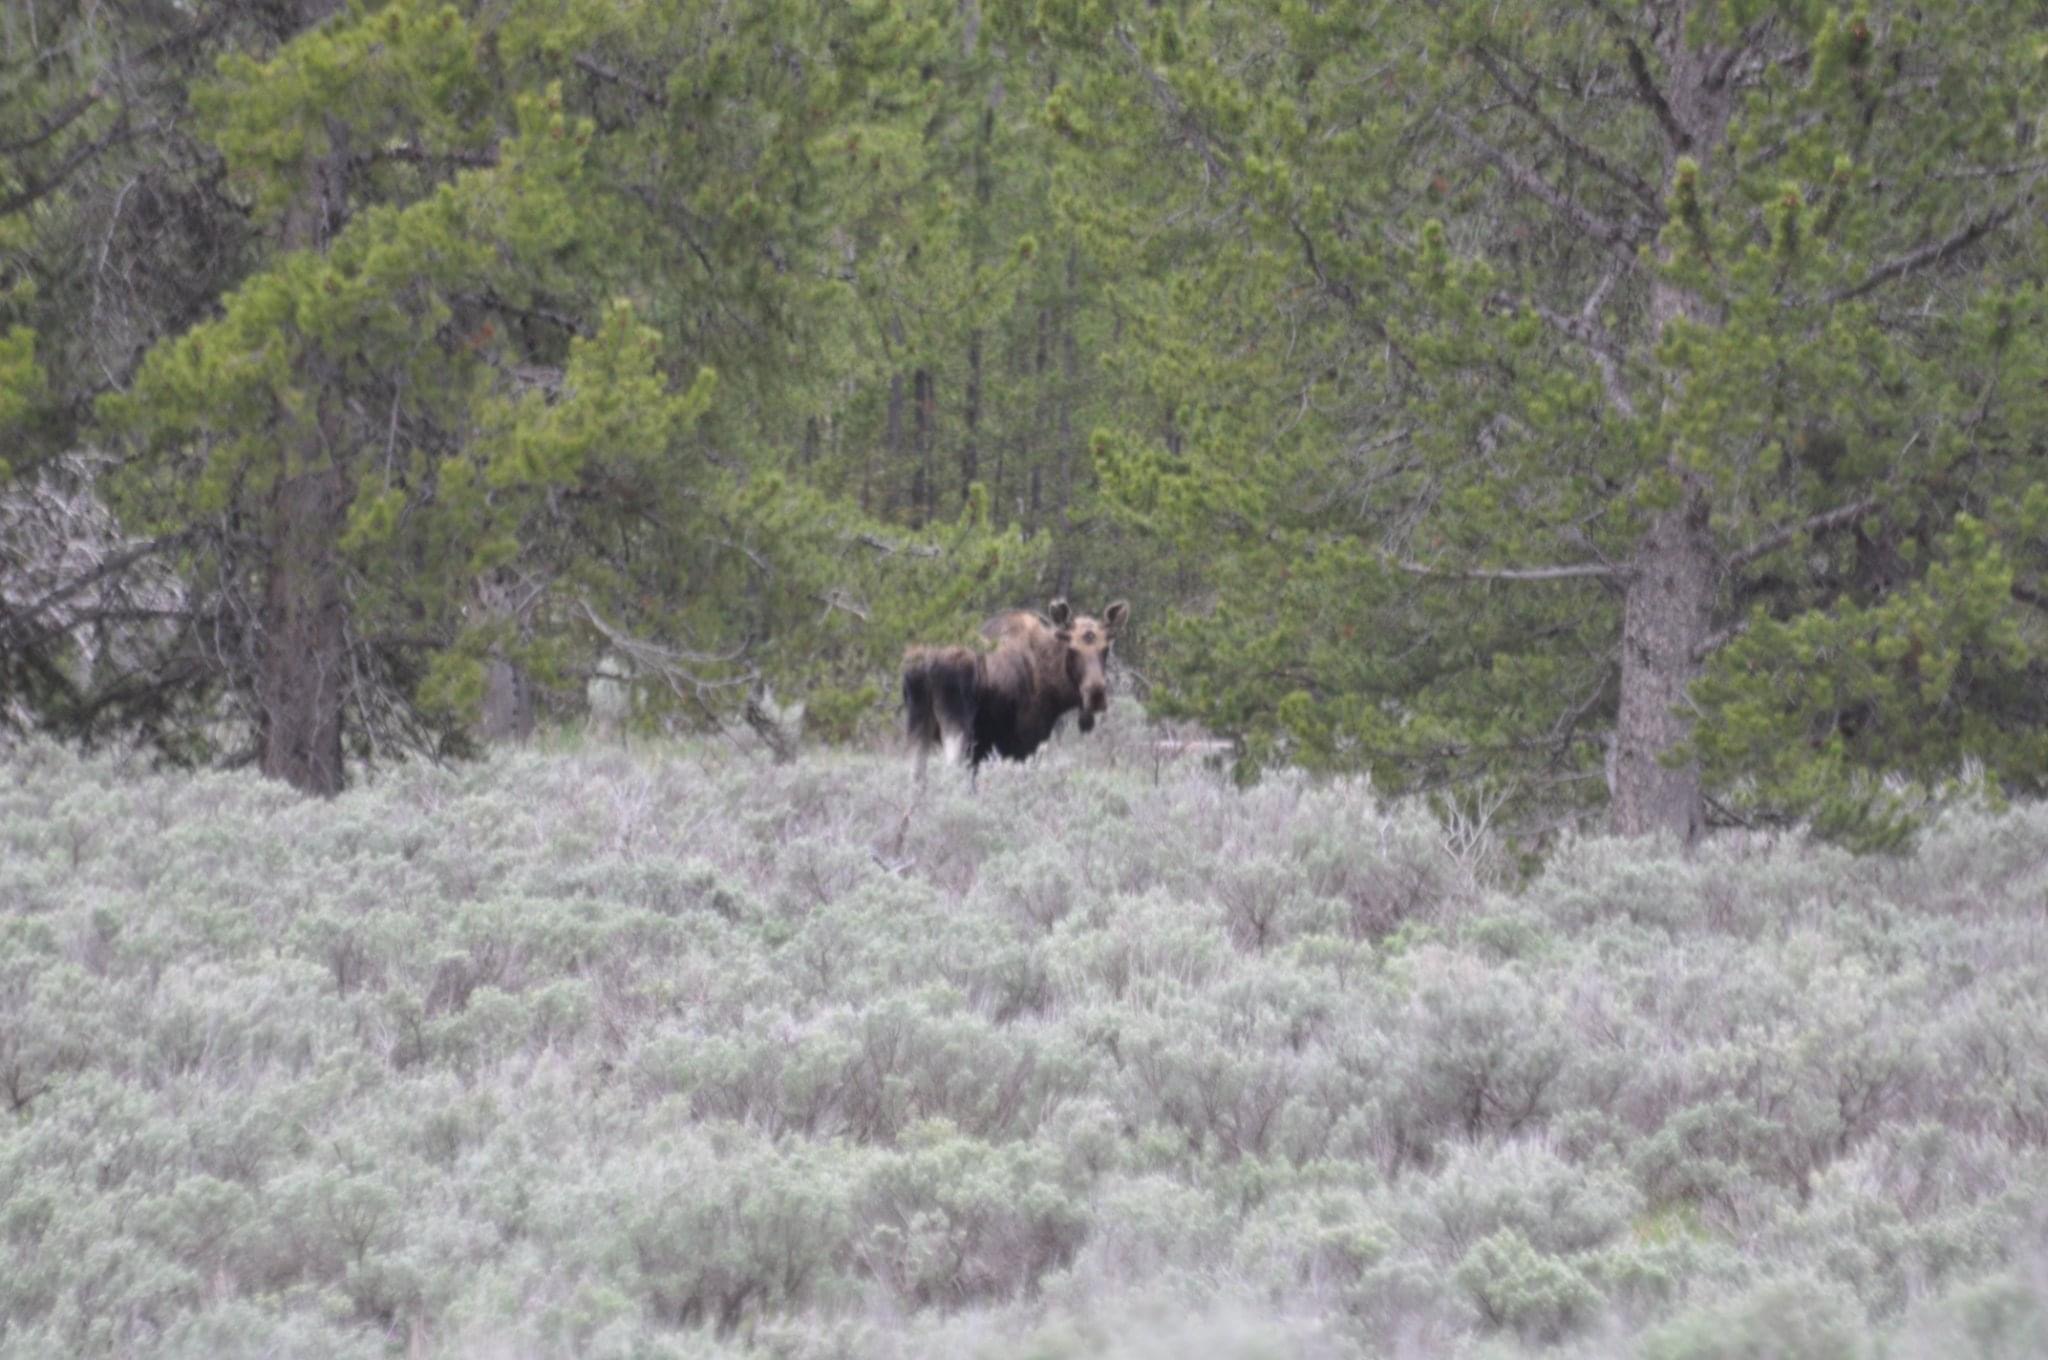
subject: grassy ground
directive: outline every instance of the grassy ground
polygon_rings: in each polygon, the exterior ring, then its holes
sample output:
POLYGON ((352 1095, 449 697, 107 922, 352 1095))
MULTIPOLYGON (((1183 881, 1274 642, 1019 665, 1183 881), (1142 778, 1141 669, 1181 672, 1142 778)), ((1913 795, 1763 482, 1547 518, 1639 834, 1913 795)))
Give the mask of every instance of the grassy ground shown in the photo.
POLYGON ((34 747, 0 762, 0 1356, 1279 1356, 2012 1357, 2048 1355, 2048 810, 1953 814, 1910 859, 1857 861, 1800 843, 1723 842, 1690 859, 1658 846, 1582 840, 1516 893, 1482 886, 1486 849, 1357 786, 1279 778, 1242 794, 1193 762, 1157 766, 1138 745, 1060 743, 1032 767, 939 779, 911 809, 907 757, 817 756, 780 769, 716 748, 534 752, 458 769, 404 768, 324 804, 245 776, 161 776, 34 747))

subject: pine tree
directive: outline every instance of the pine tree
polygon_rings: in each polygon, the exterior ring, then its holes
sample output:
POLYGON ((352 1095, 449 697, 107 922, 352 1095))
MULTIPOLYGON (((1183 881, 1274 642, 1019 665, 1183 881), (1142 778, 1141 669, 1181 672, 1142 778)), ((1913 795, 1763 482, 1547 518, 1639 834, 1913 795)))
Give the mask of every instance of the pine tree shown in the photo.
POLYGON ((151 342, 202 315, 248 266, 246 222, 220 190, 220 158, 193 131, 185 91, 224 50, 273 41, 297 22, 289 7, 224 0, 199 12, 176 6, 10 6, 0 13, 0 519, 0 722, 33 721, 68 729, 110 717, 159 731, 176 683, 102 689, 93 677, 148 664, 167 631, 164 554, 176 544, 124 534, 98 500, 95 476, 108 462, 93 433, 93 400, 128 383, 151 342))
POLYGON ((750 712, 772 682, 859 689, 904 637, 873 622, 942 605, 962 618, 971 587, 1028 559, 974 504, 932 544, 894 541, 790 475, 785 463, 808 396, 844 372, 853 305, 830 268, 837 202, 821 154, 845 125, 913 117, 922 91, 917 56, 937 30, 886 7, 759 7, 738 18, 692 6, 526 5, 478 11, 402 0, 335 14, 270 53, 236 53, 194 98, 236 190, 271 244, 260 267, 223 300, 219 315, 154 348, 131 389, 103 401, 103 416, 137 453, 116 491, 132 522, 187 542, 186 566, 208 604, 194 668, 221 673, 253 731, 263 769, 315 792, 339 788, 349 752, 466 749, 480 712, 517 713, 516 684, 571 687, 608 651, 626 654, 659 708, 698 723, 750 712))
POLYGON ((1123 502, 1186 547, 1219 543, 1220 603, 1173 628, 1179 705, 1248 739, 1249 756, 1371 768, 1396 786, 1496 778, 1548 801, 1593 802, 1602 786, 1617 830, 1697 835, 1713 797, 1740 815, 1809 814, 1859 772, 1950 768, 1962 754, 1994 758, 2007 784, 2034 788, 2048 773, 2028 733, 2043 661, 2027 569, 2038 555, 2028 425, 2039 396, 2023 373, 2043 258, 2033 145, 2045 66, 2005 6, 1557 3, 1531 5, 1044 7, 1034 18, 1047 36, 1106 55, 1053 97, 1085 175, 1138 191, 1080 219, 1127 266, 1149 322, 1130 347, 1172 426, 1122 423, 1100 439, 1123 502), (1931 717, 1939 749, 1915 754, 1931 717))
POLYGON ((842 194, 843 271, 860 298, 867 324, 856 344, 872 358, 861 399, 841 405, 816 472, 872 511, 911 526, 959 512, 977 483, 987 487, 993 519, 1049 540, 1047 594, 1123 587, 1140 566, 1099 511, 1086 448, 1087 430, 1105 414, 1109 390, 1094 363, 1115 320, 1102 307, 1101 280, 1062 224, 1051 197, 1058 140, 1038 107, 1056 77, 1051 55, 968 4, 940 17, 937 39, 921 57, 926 90, 918 123, 853 127, 829 159, 849 173, 842 194))

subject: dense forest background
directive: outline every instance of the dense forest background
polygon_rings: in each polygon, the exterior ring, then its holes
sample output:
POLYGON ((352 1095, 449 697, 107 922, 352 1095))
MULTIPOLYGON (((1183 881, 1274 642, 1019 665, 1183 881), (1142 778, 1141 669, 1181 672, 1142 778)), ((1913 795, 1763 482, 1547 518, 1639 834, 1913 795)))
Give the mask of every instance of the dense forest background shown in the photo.
POLYGON ((1534 828, 1600 816, 1624 834, 1799 820, 1863 845, 1895 841, 1921 797, 1960 777, 2011 794, 2048 784, 2048 369, 2039 139, 2048 30, 2034 5, 1583 0, 1525 3, 706 2, 17 0, 0 23, 0 720, 93 743, 141 741, 185 764, 249 764, 308 791, 338 791, 354 761, 464 752, 582 712, 592 681, 630 687, 639 723, 754 727, 781 744, 794 699, 813 739, 843 740, 885 721, 902 644, 969 636, 984 611, 1056 595, 1132 601, 1126 673, 1153 713, 1196 720, 1236 743, 1239 769, 1357 770, 1534 828))

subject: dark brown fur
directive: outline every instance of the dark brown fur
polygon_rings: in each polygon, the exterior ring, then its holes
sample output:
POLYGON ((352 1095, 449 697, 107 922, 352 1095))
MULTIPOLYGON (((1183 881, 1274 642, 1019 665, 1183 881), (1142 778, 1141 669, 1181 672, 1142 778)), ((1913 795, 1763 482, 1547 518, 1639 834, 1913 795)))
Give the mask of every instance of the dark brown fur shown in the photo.
POLYGON ((1128 619, 1128 607, 1120 600, 1107 608, 1102 619, 1073 615, 1065 600, 1054 600, 1046 618, 1030 611, 1012 611, 992 618, 982 629, 991 646, 985 652, 963 647, 911 647, 904 661, 903 692, 908 734, 919 750, 919 771, 930 751, 952 734, 962 742, 970 764, 976 767, 993 753, 1019 761, 1038 750, 1065 714, 1079 709, 1081 730, 1088 731, 1108 706, 1105 663, 1117 633, 1128 619))

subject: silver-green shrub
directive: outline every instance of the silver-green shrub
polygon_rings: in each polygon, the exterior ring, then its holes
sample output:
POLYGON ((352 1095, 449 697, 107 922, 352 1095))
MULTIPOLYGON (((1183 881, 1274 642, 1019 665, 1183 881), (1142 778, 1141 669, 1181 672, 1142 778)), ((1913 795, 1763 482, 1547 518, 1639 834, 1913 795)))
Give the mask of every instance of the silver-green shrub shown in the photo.
POLYGON ((1198 765, 1165 764, 1123 730, 1111 742, 1059 740, 1029 766, 934 772, 915 795, 905 760, 838 753, 770 767, 718 746, 507 755, 478 766, 398 768, 329 803, 305 803, 251 777, 160 774, 31 744, 0 766, 0 1356, 901 1357, 1434 1356, 1733 1357, 2037 1356, 2048 1336, 2048 808, 1959 809, 1906 859, 1858 860, 1788 838, 1711 841, 1698 852, 1592 838, 1567 842, 1526 886, 1500 888, 1501 855, 1357 784, 1281 774, 1245 791, 1198 765))

